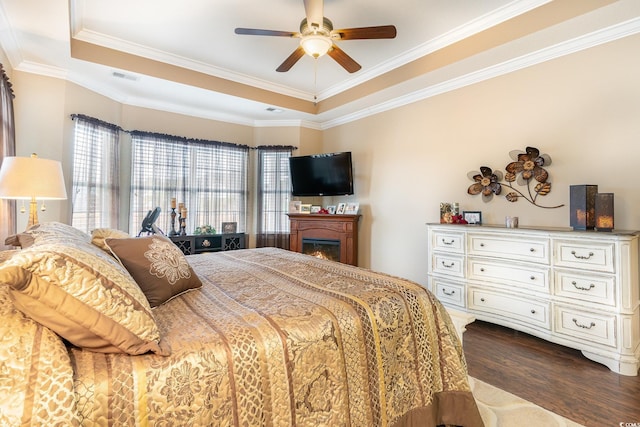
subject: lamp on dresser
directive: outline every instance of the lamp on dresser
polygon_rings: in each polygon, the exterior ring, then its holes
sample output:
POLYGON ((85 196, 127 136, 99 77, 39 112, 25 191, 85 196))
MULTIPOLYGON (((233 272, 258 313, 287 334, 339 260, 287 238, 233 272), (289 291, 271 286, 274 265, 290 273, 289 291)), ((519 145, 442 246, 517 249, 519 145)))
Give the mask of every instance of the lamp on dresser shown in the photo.
MULTIPOLYGON (((37 200, 61 200, 68 199, 61 165, 60 161, 38 158, 36 154, 32 154, 31 157, 5 157, 0 168, 0 198, 7 199, 30 200, 29 218, 27 228, 38 223, 37 206, 37 200)), ((46 207, 43 201, 41 209, 46 211, 46 207)), ((21 211, 25 211, 24 205, 21 211)))

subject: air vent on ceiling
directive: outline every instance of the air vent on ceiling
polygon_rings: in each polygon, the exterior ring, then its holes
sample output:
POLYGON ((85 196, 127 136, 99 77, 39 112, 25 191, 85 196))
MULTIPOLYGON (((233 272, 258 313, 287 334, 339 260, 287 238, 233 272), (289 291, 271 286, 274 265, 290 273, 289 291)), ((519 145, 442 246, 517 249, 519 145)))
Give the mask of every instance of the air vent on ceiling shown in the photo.
POLYGON ((138 77, 133 75, 123 73, 121 72, 116 71, 112 72, 112 75, 117 78, 120 78, 133 81, 137 81, 138 79, 138 77))
POLYGON ((285 110, 279 108, 273 107, 267 107, 266 110, 267 111, 275 113, 281 113, 285 110))

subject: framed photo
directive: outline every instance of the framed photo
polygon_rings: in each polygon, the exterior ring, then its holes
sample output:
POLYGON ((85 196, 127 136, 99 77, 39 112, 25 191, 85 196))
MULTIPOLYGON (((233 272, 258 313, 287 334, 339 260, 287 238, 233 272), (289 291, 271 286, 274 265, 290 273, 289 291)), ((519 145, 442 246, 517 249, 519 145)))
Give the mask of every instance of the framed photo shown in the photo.
POLYGON ((346 203, 340 203, 337 205, 336 212, 334 213, 339 214, 343 214, 345 213, 346 203))
POLYGON ((327 206, 327 210, 329 214, 335 214, 336 212, 336 206, 334 205, 330 205, 332 206, 327 206))
POLYGON ((236 233, 237 231, 237 222, 222 222, 222 232, 223 234, 227 234, 236 233))
POLYGON ((300 201, 290 201, 289 206, 289 213, 299 213, 301 212, 301 208, 302 202, 300 201))
POLYGON ((353 203, 347 203, 345 209, 344 214, 350 215, 354 215, 358 214, 359 207, 359 203, 355 202, 351 202, 353 203))
POLYGON ((463 211, 463 219, 465 219, 466 220, 468 224, 481 225, 482 223, 482 215, 480 211, 463 211))
POLYGON ((322 206, 312 205, 310 211, 311 214, 316 214, 320 212, 322 206))
POLYGON ((301 204, 301 208, 300 213, 303 214, 309 214, 311 213, 311 209, 312 205, 310 204, 301 204))

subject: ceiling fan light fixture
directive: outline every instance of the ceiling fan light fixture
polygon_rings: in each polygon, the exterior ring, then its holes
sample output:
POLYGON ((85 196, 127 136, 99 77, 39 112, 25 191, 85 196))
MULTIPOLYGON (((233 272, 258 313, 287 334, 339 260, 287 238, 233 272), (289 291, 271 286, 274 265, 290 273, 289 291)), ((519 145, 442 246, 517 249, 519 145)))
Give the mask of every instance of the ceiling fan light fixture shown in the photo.
POLYGON ((312 34, 303 37, 300 44, 306 53, 314 58, 318 58, 324 55, 329 51, 333 44, 332 40, 328 36, 317 34, 312 34))

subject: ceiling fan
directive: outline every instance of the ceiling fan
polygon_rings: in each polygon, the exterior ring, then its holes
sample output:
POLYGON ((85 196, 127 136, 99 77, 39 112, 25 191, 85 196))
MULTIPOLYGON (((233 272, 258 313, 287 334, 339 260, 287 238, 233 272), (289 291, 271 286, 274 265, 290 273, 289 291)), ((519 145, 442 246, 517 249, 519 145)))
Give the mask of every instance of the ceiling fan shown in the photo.
POLYGON ((336 45, 335 41, 342 40, 371 39, 391 39, 396 37, 396 28, 392 25, 352 28, 334 30, 332 22, 323 15, 323 0, 303 0, 306 14, 300 25, 300 32, 293 32, 244 28, 236 28, 234 33, 242 35, 255 35, 288 37, 301 39, 299 47, 275 70, 279 72, 287 72, 306 53, 315 58, 327 54, 350 73, 360 70, 361 66, 341 49, 336 45))

